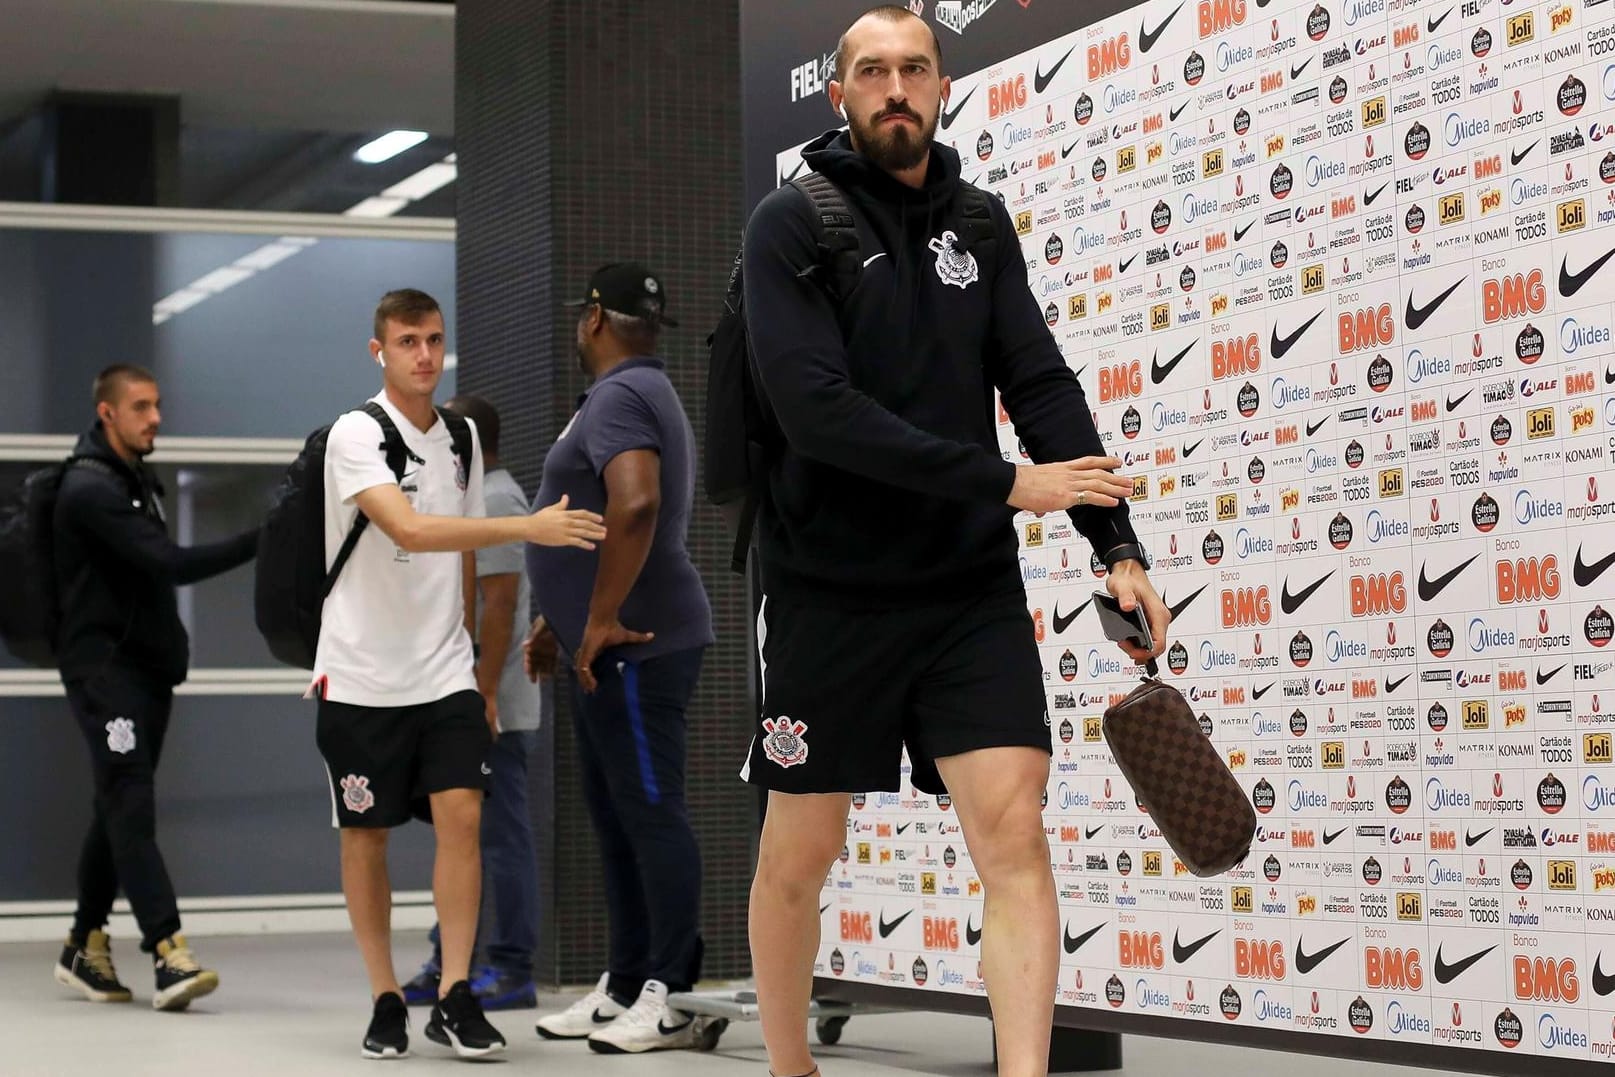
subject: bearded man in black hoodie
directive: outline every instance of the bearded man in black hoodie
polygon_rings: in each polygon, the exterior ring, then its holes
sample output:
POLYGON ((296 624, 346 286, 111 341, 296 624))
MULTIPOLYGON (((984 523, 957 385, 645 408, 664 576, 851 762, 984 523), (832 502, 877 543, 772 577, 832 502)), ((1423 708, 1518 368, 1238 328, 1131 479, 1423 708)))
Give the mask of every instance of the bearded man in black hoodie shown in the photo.
MULTIPOLYGON (((773 1074, 813 1075, 806 1024, 824 878, 843 847, 851 792, 899 789, 901 750, 908 748, 914 787, 951 798, 985 897, 982 959, 1003 1075, 1046 1073, 1060 947, 1057 903, 1041 816, 1051 748, 1040 658, 1017 559, 1014 511, 1066 512, 1108 568, 1105 585, 1127 611, 1142 605, 1160 655, 1171 616, 1152 586, 1125 505, 1133 486, 1104 451, 1080 385, 1059 351, 1030 292, 1014 226, 998 199, 988 199, 993 239, 972 245, 957 153, 933 141, 950 90, 933 32, 903 7, 869 11, 843 35, 828 96, 851 130, 825 134, 806 148, 804 162, 842 191, 853 209, 864 265, 858 288, 834 304, 812 279, 817 253, 811 202, 791 185, 763 199, 748 224, 743 255, 744 304, 759 382, 788 444, 771 472, 757 523, 764 601, 758 628, 764 711, 742 776, 770 790, 749 914, 761 1020, 773 1074), (1037 466, 1015 466, 1000 457, 995 425, 993 387, 1037 466)), ((881 934, 904 949, 900 918, 881 934)), ((1136 662, 1152 653, 1124 645, 1136 662)))
POLYGON ((154 957, 153 1008, 177 1011, 218 986, 217 973, 199 967, 182 934, 174 889, 156 842, 154 776, 167 730, 174 686, 187 679, 189 637, 179 617, 176 590, 246 563, 257 554, 257 530, 211 545, 180 547, 169 537, 160 484, 142 461, 153 451, 161 421, 159 389, 152 373, 130 364, 108 366, 94 382, 97 423, 80 438, 62 480, 53 523, 56 580, 62 613, 57 642, 58 664, 70 705, 89 747, 94 777, 94 814, 80 854, 76 918, 54 973, 56 980, 95 1001, 128 1001, 132 994, 117 978, 104 929, 119 887, 123 888, 143 936, 140 948, 154 957))

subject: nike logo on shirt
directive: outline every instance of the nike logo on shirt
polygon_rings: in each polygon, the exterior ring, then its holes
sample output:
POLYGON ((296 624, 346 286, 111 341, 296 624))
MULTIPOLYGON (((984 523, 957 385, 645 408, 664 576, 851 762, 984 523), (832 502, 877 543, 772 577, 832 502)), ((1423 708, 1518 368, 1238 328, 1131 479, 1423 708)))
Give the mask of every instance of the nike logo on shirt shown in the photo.
POLYGON ((874 261, 885 256, 886 252, 880 252, 864 260, 863 264, 866 268, 874 261))

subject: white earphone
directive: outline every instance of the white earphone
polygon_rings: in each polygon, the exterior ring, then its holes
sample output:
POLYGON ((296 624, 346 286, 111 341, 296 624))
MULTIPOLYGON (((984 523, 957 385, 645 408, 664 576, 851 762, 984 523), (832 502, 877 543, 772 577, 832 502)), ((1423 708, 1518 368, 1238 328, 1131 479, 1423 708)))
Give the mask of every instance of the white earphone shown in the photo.
POLYGON ((845 102, 843 102, 838 108, 838 113, 844 122, 849 122, 848 120, 845 102))

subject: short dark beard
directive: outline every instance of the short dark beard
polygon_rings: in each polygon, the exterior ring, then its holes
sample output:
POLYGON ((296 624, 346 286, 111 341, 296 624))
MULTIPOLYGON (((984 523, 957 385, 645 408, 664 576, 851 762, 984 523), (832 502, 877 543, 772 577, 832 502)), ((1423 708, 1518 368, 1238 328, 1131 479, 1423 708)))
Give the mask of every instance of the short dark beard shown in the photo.
POLYGON ((927 126, 914 110, 905 106, 883 109, 873 117, 867 125, 857 120, 849 113, 848 120, 849 128, 857 148, 877 166, 888 172, 903 172, 917 167, 928 158, 940 117, 940 111, 927 126), (922 127, 918 136, 910 134, 907 128, 897 127, 883 133, 879 126, 882 120, 893 114, 907 114, 922 127))

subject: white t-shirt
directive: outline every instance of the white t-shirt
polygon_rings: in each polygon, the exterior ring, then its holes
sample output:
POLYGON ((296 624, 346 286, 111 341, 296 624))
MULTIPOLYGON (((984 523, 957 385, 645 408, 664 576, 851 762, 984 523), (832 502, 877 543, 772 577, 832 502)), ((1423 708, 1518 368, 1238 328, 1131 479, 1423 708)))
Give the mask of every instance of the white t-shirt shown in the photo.
MULTIPOLYGON (((360 706, 395 707, 425 704, 476 687, 472 641, 465 629, 460 552, 408 553, 398 548, 374 522, 363 533, 324 605, 314 673, 326 700, 360 706)), ((393 476, 381 447, 383 435, 379 424, 362 410, 344 413, 330 429, 325 458, 325 549, 328 569, 357 517, 356 494, 380 485, 400 485, 416 512, 426 515, 484 517, 483 462, 473 423, 471 431, 472 461, 468 474, 460 469, 447 425, 440 418, 423 434, 381 394, 373 398, 392 418, 410 452, 426 463, 406 460, 402 483, 393 476)))

